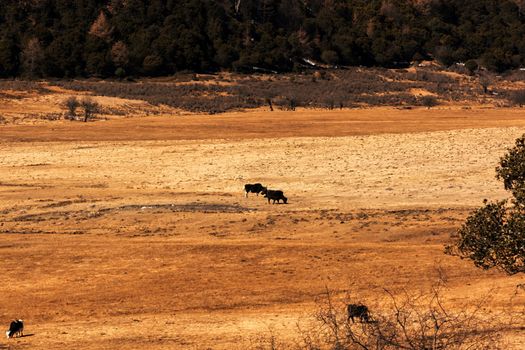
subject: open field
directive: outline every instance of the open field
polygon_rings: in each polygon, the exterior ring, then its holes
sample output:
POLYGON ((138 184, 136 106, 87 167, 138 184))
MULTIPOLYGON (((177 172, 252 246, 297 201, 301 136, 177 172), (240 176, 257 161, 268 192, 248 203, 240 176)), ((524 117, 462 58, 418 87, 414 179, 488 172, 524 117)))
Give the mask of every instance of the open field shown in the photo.
MULTIPOLYGON (((508 277, 497 271, 480 271, 467 262, 443 254, 443 247, 471 210, 480 205, 484 198, 499 199, 506 195, 493 174, 499 158, 525 130, 525 113, 518 109, 463 109, 401 110, 381 108, 368 110, 275 112, 260 111, 227 113, 217 116, 144 117, 91 123, 51 122, 38 125, 0 125, 0 267, 4 273, 0 291, 0 324, 7 325, 11 318, 24 318, 29 336, 0 342, 16 349, 244 349, 257 342, 257 337, 272 330, 283 339, 293 339, 297 321, 308 322, 316 308, 315 300, 328 287, 343 295, 348 292, 374 304, 384 287, 394 290, 428 288, 436 279, 438 267, 445 271, 451 304, 490 293, 494 296, 485 311, 509 310, 519 277, 508 277), (256 182, 284 190, 289 199, 289 205, 268 205, 262 197, 243 197, 243 184, 256 182)), ((519 349, 524 342, 523 329, 508 329, 509 349, 519 349)), ((519 294, 512 302, 523 306, 523 294, 519 294)))

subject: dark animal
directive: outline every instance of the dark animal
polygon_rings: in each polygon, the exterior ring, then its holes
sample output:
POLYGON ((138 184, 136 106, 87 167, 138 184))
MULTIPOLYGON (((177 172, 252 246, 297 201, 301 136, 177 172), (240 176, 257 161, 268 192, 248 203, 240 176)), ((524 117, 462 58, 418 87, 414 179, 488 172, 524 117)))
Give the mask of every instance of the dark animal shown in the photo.
POLYGON ((19 319, 11 322, 10 325, 9 330, 6 331, 6 334, 7 338, 12 338, 16 336, 20 336, 19 337, 23 336, 23 332, 24 326, 23 320, 19 319))
POLYGON ((264 197, 268 199, 268 203, 270 203, 270 200, 273 200, 273 203, 274 205, 276 200, 278 204, 281 199, 286 205, 287 201, 287 198, 284 196, 283 191, 279 190, 265 190, 267 191, 263 191, 264 197))
POLYGON ((370 320, 370 316, 368 307, 364 305, 360 304, 349 304, 347 307, 348 314, 348 318, 347 321, 351 319, 353 323, 355 322, 354 318, 358 318, 361 322, 366 322, 367 324, 370 320))
POLYGON ((256 193, 258 197, 258 194, 263 192, 266 191, 266 187, 262 186, 262 184, 258 183, 254 184, 245 184, 245 187, 246 197, 248 197, 248 193, 256 193))

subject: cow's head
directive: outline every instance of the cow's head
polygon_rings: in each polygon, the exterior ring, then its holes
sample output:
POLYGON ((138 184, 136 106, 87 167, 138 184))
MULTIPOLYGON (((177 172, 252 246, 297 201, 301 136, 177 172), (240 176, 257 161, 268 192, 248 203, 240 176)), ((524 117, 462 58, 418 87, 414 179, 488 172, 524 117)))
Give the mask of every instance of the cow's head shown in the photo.
POLYGON ((261 189, 260 193, 265 195, 266 197, 267 191, 267 187, 262 187, 262 191, 261 189))
POLYGON ((10 338, 10 330, 9 330, 4 333, 6 333, 6 337, 9 338, 10 338))

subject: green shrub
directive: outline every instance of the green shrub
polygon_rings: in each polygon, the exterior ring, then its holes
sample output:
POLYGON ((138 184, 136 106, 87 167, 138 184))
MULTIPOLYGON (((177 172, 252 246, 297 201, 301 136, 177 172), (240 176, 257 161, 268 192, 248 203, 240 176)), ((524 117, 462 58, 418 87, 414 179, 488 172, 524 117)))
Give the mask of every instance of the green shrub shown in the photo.
POLYGON ((486 269, 497 267, 509 274, 524 273, 525 269, 525 135, 516 140, 516 146, 509 150, 507 154, 501 158, 500 165, 496 168, 497 178, 503 181, 504 188, 512 193, 513 198, 511 203, 505 200, 489 204, 485 199, 484 205, 469 216, 459 231, 452 244, 448 245, 445 251, 450 254, 455 255, 472 260, 476 266, 486 269))

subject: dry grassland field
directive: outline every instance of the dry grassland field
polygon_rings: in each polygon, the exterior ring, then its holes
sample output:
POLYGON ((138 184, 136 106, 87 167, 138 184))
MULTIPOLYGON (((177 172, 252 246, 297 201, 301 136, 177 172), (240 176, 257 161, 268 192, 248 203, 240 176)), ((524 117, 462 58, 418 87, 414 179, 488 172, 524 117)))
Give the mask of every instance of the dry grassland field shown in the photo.
MULTIPOLYGON (((494 172, 500 156, 525 132, 525 112, 518 108, 464 108, 444 107, 401 110, 386 107, 365 109, 274 111, 264 109, 215 115, 186 114, 100 120, 88 123, 63 121, 0 124, 0 324, 6 329, 11 319, 22 318, 26 323, 25 337, 0 340, 0 349, 241 349, 254 348, 269 334, 284 342, 298 338, 298 325, 310 325, 319 306, 316 302, 328 287, 339 297, 350 296, 379 310, 385 287, 393 292, 426 290, 445 275, 448 302, 452 307, 490 295, 482 310, 488 314, 502 311, 523 313, 524 293, 514 294, 523 277, 476 269, 471 262, 443 254, 445 245, 473 209, 480 206, 484 198, 501 199, 507 196, 494 172), (244 196, 243 184, 259 182, 285 192, 289 204, 268 204, 262 196, 244 196)), ((525 331, 517 325, 502 332, 508 349, 523 349, 525 331)), ((4 101, 4 115, 37 107, 29 100, 4 101)), ((50 97, 41 109, 54 110, 50 97)), ((100 100, 106 103, 122 103, 114 99, 100 100)))

